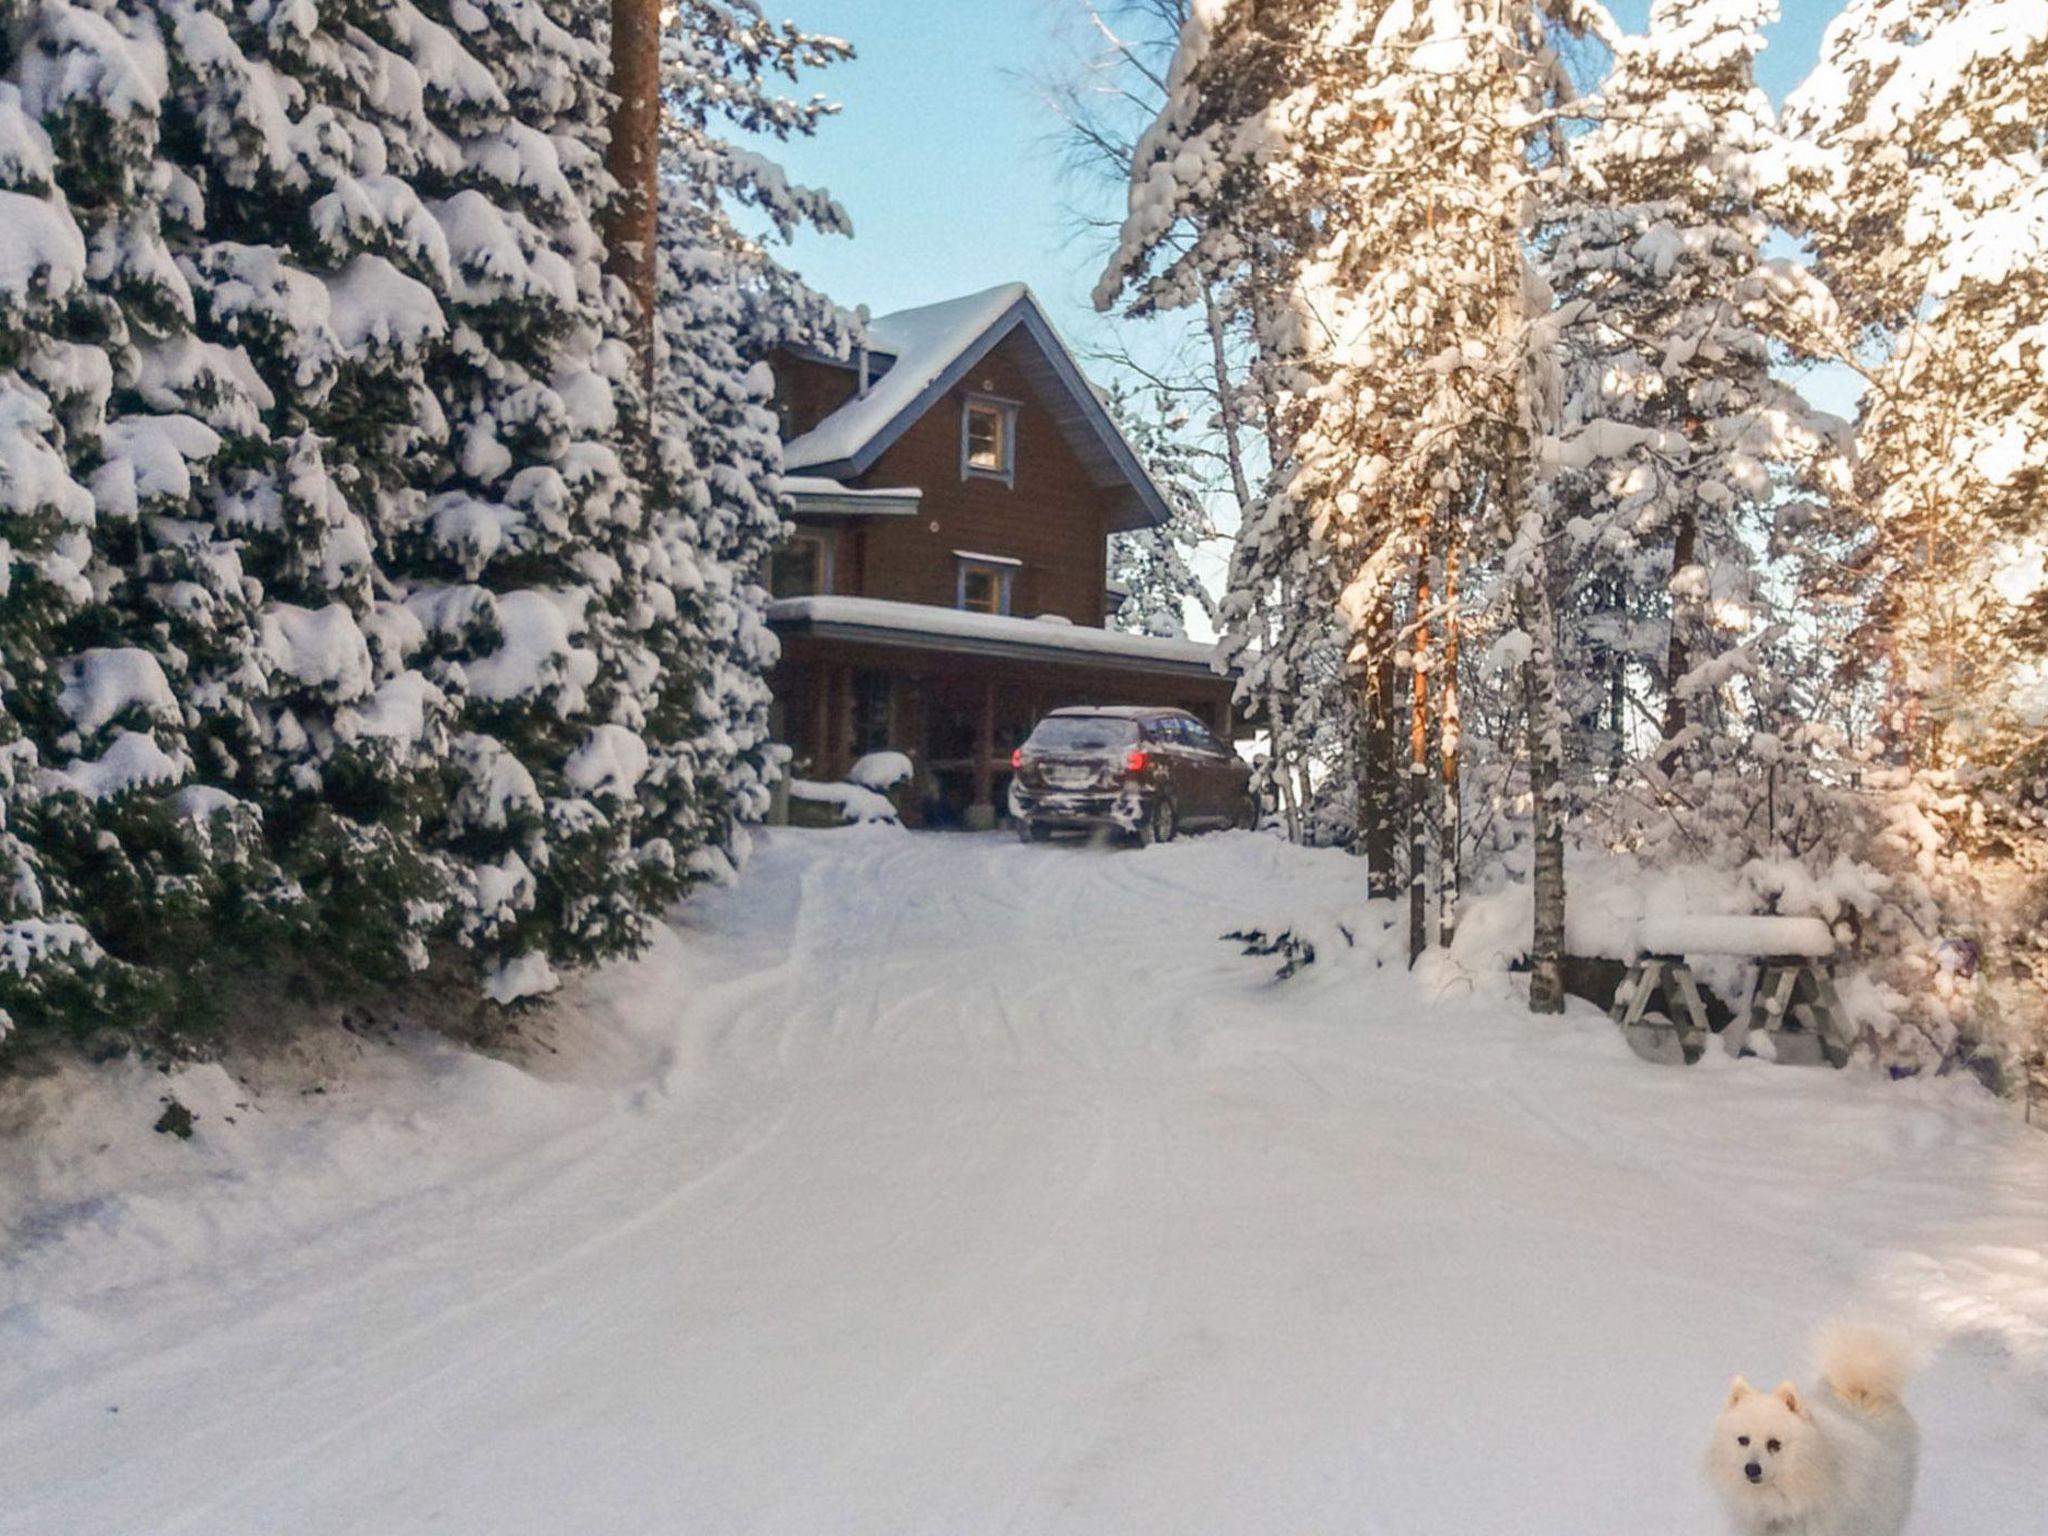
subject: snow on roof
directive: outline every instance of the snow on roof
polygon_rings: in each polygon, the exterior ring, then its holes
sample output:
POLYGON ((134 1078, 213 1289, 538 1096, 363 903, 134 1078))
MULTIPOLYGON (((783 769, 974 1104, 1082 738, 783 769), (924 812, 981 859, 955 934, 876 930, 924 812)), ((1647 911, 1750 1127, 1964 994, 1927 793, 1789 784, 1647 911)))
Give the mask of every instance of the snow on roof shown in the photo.
POLYGON ((866 395, 855 398, 785 446, 784 463, 794 470, 850 459, 887 427, 1030 291, 1025 284, 1012 282, 963 297, 897 312, 870 321, 868 328, 871 350, 894 355, 896 364, 872 383, 866 395))
POLYGON ((916 487, 853 487, 835 479, 819 476, 785 475, 780 478, 780 490, 791 499, 797 511, 817 514, 915 516, 921 507, 922 491, 916 487))
POLYGON ((1035 344, 1026 366, 1060 430, 1100 487, 1127 486, 1131 497, 1113 512, 1112 530, 1125 531, 1164 524, 1170 515, 1165 498, 1108 410, 1101 390, 1088 378, 1026 284, 1012 282, 963 297, 883 316, 868 323, 869 357, 894 359, 865 391, 783 446, 787 469, 858 477, 1004 337, 1021 328, 1035 344))
POLYGON ((922 491, 916 487, 851 487, 838 480, 819 476, 785 475, 780 478, 780 488, 784 493, 794 497, 817 496, 882 499, 891 498, 921 499, 922 491))
POLYGON ((884 632, 912 644, 955 640, 962 648, 987 647, 1058 651, 1096 656, 1118 662, 1213 670, 1215 648, 1208 644, 1027 619, 861 597, 815 596, 776 600, 767 605, 770 624, 835 627, 884 632))

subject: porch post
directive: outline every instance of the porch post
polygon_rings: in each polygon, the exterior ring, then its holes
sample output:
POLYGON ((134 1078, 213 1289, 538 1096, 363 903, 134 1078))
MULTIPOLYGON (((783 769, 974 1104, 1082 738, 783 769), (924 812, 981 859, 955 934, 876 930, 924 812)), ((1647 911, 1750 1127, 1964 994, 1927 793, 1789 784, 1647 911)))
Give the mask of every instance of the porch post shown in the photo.
POLYGON ((993 681, 984 682, 976 752, 974 783, 974 802, 967 810, 966 823, 971 830, 990 830, 996 825, 996 810, 993 802, 995 687, 993 681))
POLYGON ((829 777, 832 728, 832 704, 835 670, 830 664, 820 663, 813 668, 811 678, 813 725, 809 770, 812 775, 821 779, 829 777))

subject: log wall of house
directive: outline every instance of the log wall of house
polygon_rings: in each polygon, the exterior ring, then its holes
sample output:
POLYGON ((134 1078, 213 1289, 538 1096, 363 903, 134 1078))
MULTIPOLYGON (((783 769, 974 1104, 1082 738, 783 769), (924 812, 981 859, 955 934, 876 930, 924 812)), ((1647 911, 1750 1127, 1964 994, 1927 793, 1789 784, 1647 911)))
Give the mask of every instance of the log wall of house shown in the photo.
MULTIPOLYGON (((853 484, 872 487, 918 486, 924 494, 920 517, 847 520, 836 531, 834 592, 951 608, 956 604, 960 549, 1022 561, 1012 578, 1011 613, 1022 618, 1055 613, 1083 626, 1100 627, 1104 621, 1108 534, 1114 493, 1097 487, 1025 377, 1019 353, 1032 344, 1020 330, 1001 342, 958 388, 936 403, 853 484), (985 396, 1017 403, 1014 483, 960 473, 963 412, 970 396, 985 396)), ((800 360, 786 366, 785 393, 793 429, 800 431, 853 391, 852 374, 800 360)))

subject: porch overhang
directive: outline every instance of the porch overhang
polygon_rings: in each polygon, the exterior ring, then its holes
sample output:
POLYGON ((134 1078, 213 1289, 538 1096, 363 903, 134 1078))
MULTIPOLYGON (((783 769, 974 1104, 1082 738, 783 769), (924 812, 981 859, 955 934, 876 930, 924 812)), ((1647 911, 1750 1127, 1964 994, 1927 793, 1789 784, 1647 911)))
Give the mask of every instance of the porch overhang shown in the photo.
POLYGON ((809 517, 852 518, 908 518, 920 515, 923 491, 915 487, 893 488, 851 487, 827 477, 787 475, 781 478, 781 489, 795 515, 809 517))
POLYGON ((776 600, 768 605, 767 620, 777 634, 1048 667, 1077 668, 1092 672, 1121 672, 1228 687, 1231 676, 1215 666, 1215 649, 1208 644, 1102 630, 1051 621, 984 614, 869 598, 823 596, 776 600))

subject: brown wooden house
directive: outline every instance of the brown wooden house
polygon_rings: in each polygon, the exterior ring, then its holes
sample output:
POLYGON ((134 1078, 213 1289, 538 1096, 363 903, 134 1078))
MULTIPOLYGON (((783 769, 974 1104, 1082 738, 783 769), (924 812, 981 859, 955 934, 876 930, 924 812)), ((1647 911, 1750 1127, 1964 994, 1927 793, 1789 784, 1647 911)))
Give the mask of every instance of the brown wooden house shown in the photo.
POLYGON ((1228 733, 1232 682, 1212 669, 1210 645, 1109 631, 1108 536, 1162 523, 1168 511, 1161 495, 1027 287, 1015 284, 870 321, 868 348, 850 361, 787 351, 773 358, 793 531, 773 562, 769 619, 783 646, 774 681, 777 737, 792 748, 797 777, 834 779, 866 753, 895 749, 913 760, 920 820, 990 826, 1003 804, 1011 752, 1046 710, 1073 704, 1158 704, 1183 706, 1228 733))

